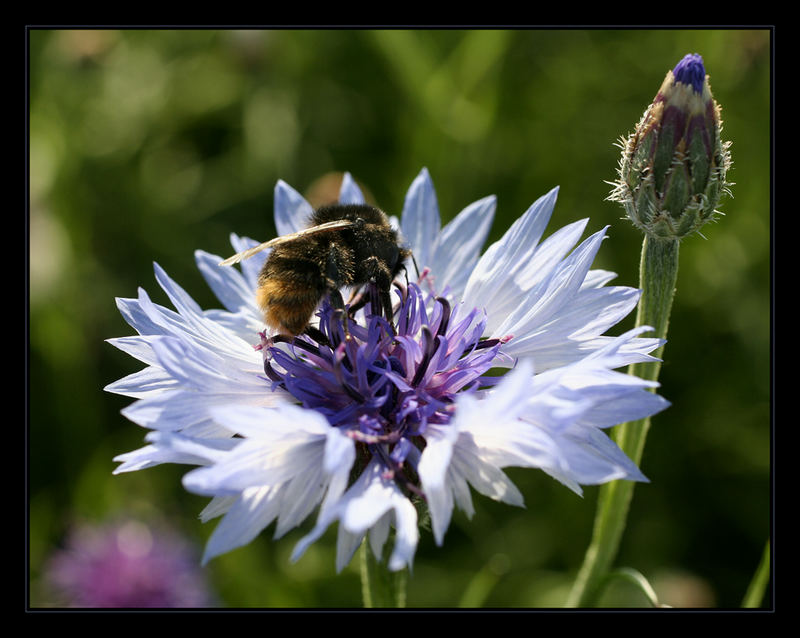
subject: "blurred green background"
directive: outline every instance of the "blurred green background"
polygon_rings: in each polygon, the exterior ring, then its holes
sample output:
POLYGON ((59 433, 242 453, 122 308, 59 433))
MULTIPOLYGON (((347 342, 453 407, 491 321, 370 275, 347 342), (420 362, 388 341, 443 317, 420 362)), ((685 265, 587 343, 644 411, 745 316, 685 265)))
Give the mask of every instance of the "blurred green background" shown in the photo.
MULTIPOLYGON (((762 553, 771 526, 770 325, 771 33, 766 30, 360 30, 31 30, 30 44, 29 533, 30 606, 56 604, 42 581, 43 564, 74 521, 100 522, 123 513, 145 520, 165 518, 201 547, 216 523, 202 524, 195 518, 207 501, 181 489, 184 466, 164 466, 114 477, 112 456, 141 447, 145 431, 119 415, 130 399, 102 392, 105 385, 144 366, 103 340, 133 333, 116 310, 114 297, 135 297, 140 285, 159 303, 170 304, 152 276, 155 260, 205 308, 220 307, 193 264, 196 247, 227 257, 230 231, 264 240, 274 235, 272 191, 279 177, 310 197, 322 175, 349 170, 375 204, 399 214, 407 187, 424 165, 433 177, 444 223, 477 198, 496 193, 499 203, 490 241, 494 241, 535 199, 557 184, 562 190, 547 234, 578 218, 591 217, 587 234, 611 225, 594 267, 617 271, 616 284, 637 286, 641 236, 606 199, 617 164, 616 140, 631 130, 672 66, 690 51, 703 55, 715 98, 723 105, 724 137, 732 142, 734 195, 720 204, 725 216, 682 244, 679 282, 661 376, 661 393, 674 405, 654 419, 641 468, 653 482, 637 487, 618 563, 637 568, 650 580, 663 602, 676 606, 738 607, 762 553)), ((508 471, 526 498, 526 509, 511 508, 476 495, 473 521, 457 511, 441 549, 423 532, 409 584, 409 607, 525 607, 562 605, 590 537, 598 488, 589 486, 581 499, 539 471, 508 471)), ((292 566, 287 559, 302 529, 273 542, 271 527, 251 544, 212 561, 206 569, 222 603, 232 607, 361 606, 357 559, 339 576, 334 569, 335 527, 292 566)), ((644 606, 644 597, 626 586, 614 586, 603 601, 605 605, 644 606)), ((632 315, 614 333, 632 327, 632 315)))

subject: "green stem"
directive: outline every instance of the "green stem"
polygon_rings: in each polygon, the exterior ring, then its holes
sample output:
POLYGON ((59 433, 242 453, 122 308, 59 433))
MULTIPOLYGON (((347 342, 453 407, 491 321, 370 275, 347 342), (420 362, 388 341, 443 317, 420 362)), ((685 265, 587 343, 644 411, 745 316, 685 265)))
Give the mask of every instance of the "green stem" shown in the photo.
POLYGON ((746 593, 742 603, 742 607, 747 608, 757 608, 761 607, 767 585, 769 581, 770 573, 770 543, 768 539, 761 560, 746 593))
POLYGON ((656 608, 664 606, 659 602, 654 589, 643 575, 639 572, 631 568, 620 568, 609 573, 605 580, 609 582, 615 579, 623 580, 635 586, 647 599, 651 606, 656 608))
MULTIPOLYGON (((635 482, 618 480, 602 485, 599 492, 598 505, 591 541, 567 602, 568 607, 594 606, 597 602, 607 575, 614 562, 625 527, 635 482)), ((664 240, 645 237, 640 264, 640 286, 642 290, 636 321, 637 326, 648 325, 654 328, 655 337, 666 339, 669 318, 677 279, 679 242, 674 240, 664 240)), ((650 422, 650 417, 621 425, 617 429, 615 439, 620 448, 639 466, 650 422)), ((658 379, 661 361, 632 364, 627 372, 652 382, 658 379)), ((663 352, 663 346, 652 354, 660 358, 663 352)))
POLYGON ((385 608, 389 607, 405 608, 406 599, 407 569, 392 573, 376 559, 366 539, 361 544, 360 552, 361 556, 361 571, 362 593, 364 608, 385 608))

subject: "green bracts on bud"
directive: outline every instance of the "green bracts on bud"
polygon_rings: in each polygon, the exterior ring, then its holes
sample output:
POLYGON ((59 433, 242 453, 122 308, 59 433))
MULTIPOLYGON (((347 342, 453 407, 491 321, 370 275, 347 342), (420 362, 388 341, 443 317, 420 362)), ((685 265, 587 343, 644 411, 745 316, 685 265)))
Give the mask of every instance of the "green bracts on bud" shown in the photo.
POLYGON ((695 53, 684 57, 666 77, 653 102, 647 109, 631 135, 621 141, 622 153, 618 170, 619 178, 609 198, 622 204, 632 222, 651 236, 663 239, 680 239, 696 231, 718 213, 715 209, 723 193, 729 193, 726 175, 731 163, 729 143, 721 140, 720 107, 713 98, 701 57, 695 53))

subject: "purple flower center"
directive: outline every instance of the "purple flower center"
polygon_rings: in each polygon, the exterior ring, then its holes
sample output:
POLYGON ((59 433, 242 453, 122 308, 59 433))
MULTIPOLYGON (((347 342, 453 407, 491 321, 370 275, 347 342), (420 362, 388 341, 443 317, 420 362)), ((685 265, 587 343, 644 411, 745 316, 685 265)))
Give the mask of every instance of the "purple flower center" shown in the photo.
POLYGON ((319 334, 317 340, 306 334, 290 339, 281 336, 268 340, 262 335, 265 374, 274 384, 286 390, 304 407, 322 413, 332 425, 342 428, 372 457, 377 456, 396 477, 406 483, 399 471, 412 448, 421 449, 423 436, 429 424, 446 424, 452 419, 454 395, 494 385, 500 377, 485 376, 507 339, 481 339, 487 322, 484 313, 475 309, 457 318, 446 299, 424 294, 416 284, 399 293, 400 304, 391 320, 370 311, 381 308, 374 290, 366 289, 368 301, 363 326, 350 316, 344 322, 342 312, 333 308, 326 298, 319 311, 319 334))
POLYGON ((706 76, 703 60, 700 54, 688 54, 677 64, 673 70, 673 75, 676 82, 680 82, 684 84, 691 85, 696 93, 702 93, 703 84, 706 76))

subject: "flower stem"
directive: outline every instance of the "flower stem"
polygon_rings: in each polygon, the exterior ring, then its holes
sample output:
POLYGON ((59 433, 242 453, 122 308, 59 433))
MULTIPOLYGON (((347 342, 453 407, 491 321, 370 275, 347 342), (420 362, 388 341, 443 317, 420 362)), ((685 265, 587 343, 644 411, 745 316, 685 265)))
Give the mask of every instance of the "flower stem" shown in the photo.
POLYGON ((405 608, 406 598, 407 569, 394 572, 389 571, 386 566, 378 561, 370 549, 366 538, 362 543, 360 548, 361 558, 361 577, 363 602, 364 608, 405 608))
MULTIPOLYGON (((594 606, 598 600, 607 575, 615 559, 624 530, 635 483, 631 481, 616 480, 601 486, 598 499, 598 507, 591 541, 567 602, 568 607, 594 606)), ((679 244, 678 240, 666 240, 645 236, 640 265, 640 287, 642 291, 636 321, 637 326, 648 325, 653 327, 656 338, 666 339, 669 318, 677 279, 679 244)), ((640 465, 646 437, 650 424, 650 417, 621 425, 616 430, 615 441, 636 465, 640 465)), ((661 361, 631 364, 628 373, 653 382, 658 379, 661 361)), ((663 345, 652 354, 657 357, 662 357, 663 345)))
POLYGON ((769 581, 770 573, 770 542, 768 539, 761 560, 746 593, 742 603, 742 608, 757 608, 761 607, 767 585, 769 581))
POLYGON ((644 576, 639 572, 631 568, 620 568, 609 573, 606 578, 606 583, 616 579, 626 581, 636 587, 647 599, 651 606, 656 608, 665 606, 659 602, 656 594, 653 588, 644 576))

